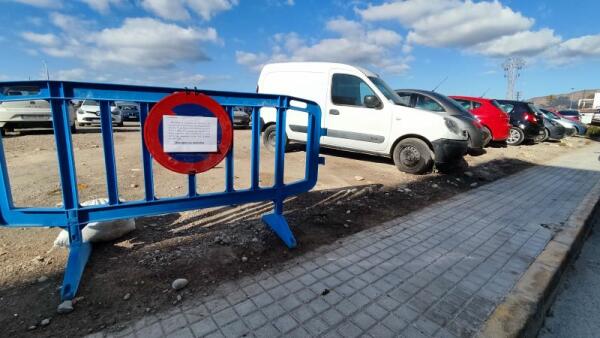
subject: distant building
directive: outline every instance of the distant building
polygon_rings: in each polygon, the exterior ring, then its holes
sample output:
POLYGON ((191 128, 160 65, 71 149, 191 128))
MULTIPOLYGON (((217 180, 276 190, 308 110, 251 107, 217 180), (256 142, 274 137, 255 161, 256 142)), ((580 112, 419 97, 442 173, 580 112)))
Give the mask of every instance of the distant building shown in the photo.
POLYGON ((595 93, 595 95, 593 99, 579 99, 578 102, 578 109, 600 109, 600 93, 595 93))

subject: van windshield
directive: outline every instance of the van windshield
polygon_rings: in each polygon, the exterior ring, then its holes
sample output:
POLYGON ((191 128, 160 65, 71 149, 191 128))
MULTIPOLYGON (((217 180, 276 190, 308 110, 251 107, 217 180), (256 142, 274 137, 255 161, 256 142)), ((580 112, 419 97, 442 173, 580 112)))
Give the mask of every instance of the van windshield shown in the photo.
POLYGON ((381 78, 377 77, 369 77, 369 78, 388 100, 397 105, 399 105, 406 106, 406 105, 394 91, 381 78))

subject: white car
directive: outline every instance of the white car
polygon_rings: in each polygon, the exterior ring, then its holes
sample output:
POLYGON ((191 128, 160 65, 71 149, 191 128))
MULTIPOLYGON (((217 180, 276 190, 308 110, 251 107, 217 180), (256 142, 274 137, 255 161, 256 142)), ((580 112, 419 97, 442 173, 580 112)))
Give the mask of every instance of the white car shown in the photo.
MULTIPOLYGON (((77 109, 77 122, 78 126, 82 126, 96 124, 100 124, 100 105, 98 101, 86 99, 82 102, 81 106, 77 109)), ((115 125, 119 126, 123 126, 123 120, 121 112, 115 103, 111 101, 110 107, 112 122, 115 125)))
MULTIPOLYGON (((258 92, 293 96, 314 101, 321 107, 322 113, 321 127, 327 129, 327 135, 321 138, 321 146, 389 157, 393 160, 399 170, 411 173, 424 173, 430 170, 434 163, 441 164, 454 164, 461 160, 467 151, 468 144, 466 131, 461 129, 453 117, 443 116, 430 112, 407 107, 393 90, 377 75, 367 70, 344 64, 315 62, 269 63, 263 68, 258 81, 258 92)), ((307 114, 289 109, 286 116, 286 136, 290 141, 306 142, 307 114)), ((275 146, 276 112, 274 108, 261 108, 261 117, 263 128, 263 142, 266 147, 271 149, 275 146)))
MULTIPOLYGON (((16 129, 37 128, 52 128, 52 115, 49 102, 45 100, 27 100, 23 101, 8 101, 0 102, 0 131, 3 136, 8 131, 16 129)), ((14 98, 21 96, 37 95, 41 89, 36 86, 7 86, 0 89, 3 96, 10 96, 14 98)), ((72 104, 68 104, 71 132, 75 134, 75 114, 72 104)))

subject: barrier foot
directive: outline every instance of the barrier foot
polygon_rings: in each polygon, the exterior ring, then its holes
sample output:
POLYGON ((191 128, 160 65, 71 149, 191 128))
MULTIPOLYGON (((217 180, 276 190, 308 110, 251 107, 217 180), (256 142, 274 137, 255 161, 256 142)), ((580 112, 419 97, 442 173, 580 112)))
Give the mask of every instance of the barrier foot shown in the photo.
POLYGON ((91 253, 91 245, 88 241, 81 243, 72 243, 69 254, 64 276, 63 284, 61 290, 61 300, 72 300, 75 296, 77 292, 81 279, 84 270, 91 253))
POLYGON ((262 216, 262 221, 268 225, 277 235, 285 244, 288 248, 292 248, 296 247, 297 243, 295 238, 286 220, 282 215, 273 213, 262 216))

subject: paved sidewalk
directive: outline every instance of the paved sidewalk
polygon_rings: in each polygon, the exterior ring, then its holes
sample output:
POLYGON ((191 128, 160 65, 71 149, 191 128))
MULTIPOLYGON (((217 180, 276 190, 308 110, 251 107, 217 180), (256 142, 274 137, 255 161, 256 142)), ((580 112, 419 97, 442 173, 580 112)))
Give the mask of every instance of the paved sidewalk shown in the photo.
POLYGON ((404 336, 470 337, 477 333, 483 323, 553 236, 553 232, 567 219, 600 178, 600 144, 595 143, 585 149, 574 151, 565 147, 565 155, 547 166, 539 166, 460 195, 380 226, 348 237, 338 244, 321 248, 289 263, 284 267, 223 285, 211 296, 188 301, 168 312, 143 318, 115 335, 146 337, 234 337, 238 336, 275 337, 306 337, 311 336, 344 337, 367 336, 375 337, 404 336))

